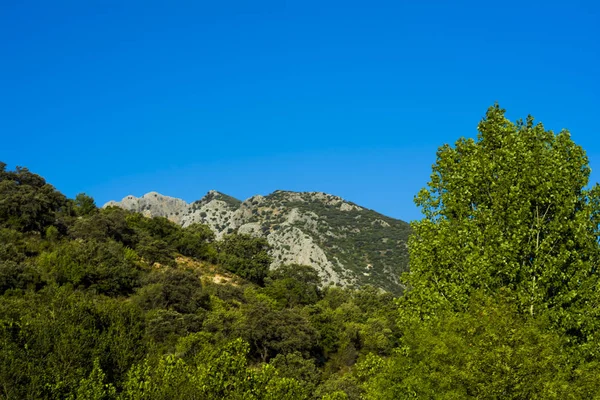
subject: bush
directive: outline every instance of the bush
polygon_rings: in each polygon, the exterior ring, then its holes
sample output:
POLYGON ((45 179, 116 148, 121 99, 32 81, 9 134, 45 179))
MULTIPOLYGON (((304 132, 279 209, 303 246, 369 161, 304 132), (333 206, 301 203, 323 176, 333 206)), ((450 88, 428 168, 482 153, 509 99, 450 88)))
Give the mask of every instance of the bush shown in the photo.
POLYGON ((233 234, 225 236, 223 240, 216 243, 219 254, 218 258, 219 262, 223 267, 256 284, 262 285, 265 277, 266 277, 272 260, 268 253, 270 247, 265 238, 256 238, 249 235, 243 235, 233 234))
POLYGON ((120 243, 110 240, 106 242, 88 241, 79 242, 73 241, 61 244, 53 251, 41 254, 38 261, 39 266, 45 279, 60 285, 69 284, 76 288, 88 289, 101 294, 114 295, 123 295, 132 293, 134 288, 139 285, 139 279, 140 269, 136 261, 138 257, 134 251, 123 247, 120 243))

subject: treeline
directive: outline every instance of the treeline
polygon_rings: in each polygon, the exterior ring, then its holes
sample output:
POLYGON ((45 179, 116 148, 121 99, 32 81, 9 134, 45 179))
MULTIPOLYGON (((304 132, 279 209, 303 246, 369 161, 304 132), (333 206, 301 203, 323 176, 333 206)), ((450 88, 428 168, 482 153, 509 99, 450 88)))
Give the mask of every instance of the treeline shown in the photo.
POLYGON ((585 152, 571 140, 568 132, 552 133, 530 118, 512 124, 498 105, 491 107, 479 125, 478 139, 463 139, 439 149, 429 184, 415 199, 425 217, 414 224, 410 244, 410 271, 401 278, 409 288, 400 299, 371 287, 355 290, 321 286, 316 272, 308 266, 290 265, 269 271, 268 244, 262 239, 233 234, 217 242, 208 228, 199 224, 182 229, 163 218, 150 219, 116 208, 98 210, 88 195, 68 200, 40 177, 21 167, 9 172, 1 163, 0 167, 0 398, 40 398, 95 399, 385 399, 587 399, 600 398, 600 245, 600 188, 587 189, 590 170, 585 152))

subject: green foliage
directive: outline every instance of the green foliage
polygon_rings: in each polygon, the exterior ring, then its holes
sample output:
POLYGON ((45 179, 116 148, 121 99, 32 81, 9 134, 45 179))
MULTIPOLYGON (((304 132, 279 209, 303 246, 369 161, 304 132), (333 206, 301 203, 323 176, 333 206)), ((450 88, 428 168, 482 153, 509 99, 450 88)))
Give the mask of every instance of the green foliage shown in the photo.
POLYGON ((54 289, 49 288, 37 293, 27 293, 23 296, 0 297, 0 392, 0 396, 10 399, 33 398, 65 398, 73 395, 79 384, 93 377, 93 360, 97 358, 103 370, 107 371, 106 380, 119 381, 132 363, 137 361, 145 350, 142 340, 143 329, 138 309, 112 299, 92 296, 66 288, 54 289))
POLYGON ((203 330, 214 335, 217 341, 231 340, 231 338, 241 337, 241 333, 244 322, 244 315, 241 309, 241 304, 238 300, 226 301, 216 297, 211 298, 211 307, 210 311, 206 316, 203 322, 203 330))
POLYGON ((179 252, 183 255, 203 259, 216 259, 216 251, 212 243, 214 235, 208 226, 199 224, 193 224, 186 228, 182 228, 163 217, 150 218, 115 207, 110 207, 85 216, 76 220, 69 229, 69 235, 73 238, 101 241, 111 239, 133 249, 150 265, 157 263, 164 265, 175 266, 174 256, 179 252))
MULTIPOLYGON (((0 352, 0 397, 10 399, 34 398, 103 399, 130 398, 187 398, 310 399, 320 386, 324 370, 336 374, 354 363, 363 347, 361 335, 387 334, 395 318, 379 313, 372 324, 362 312, 375 306, 370 296, 332 289, 322 294, 318 275, 311 267, 294 265, 269 272, 268 244, 265 240, 242 235, 231 235, 216 243, 208 226, 195 224, 183 229, 164 218, 151 218, 117 208, 96 209, 91 198, 83 194, 41 214, 29 215, 18 205, 8 211, 0 229, 0 352), (205 269, 219 271, 222 266, 246 280, 234 279, 230 285, 199 278, 205 269), (185 270, 174 260, 179 254, 197 259, 185 270), (356 302, 360 297, 366 302, 364 311, 356 302), (196 260, 216 261, 216 267, 196 260)), ((22 169, 20 182, 10 200, 26 199, 30 194, 26 186, 52 188, 40 178, 22 169)), ((365 348, 377 348, 365 339, 365 348)))
POLYGON ((152 265, 156 264, 162 265, 175 266, 175 261, 172 254, 175 252, 175 248, 163 240, 157 239, 145 234, 140 237, 138 242, 135 248, 138 253, 144 260, 147 264, 152 265))
POLYGON ((201 224, 192 224, 183 229, 181 237, 177 243, 177 250, 182 254, 186 256, 205 259, 214 257, 213 248, 210 244, 214 241, 215 236, 211 229, 207 225, 201 224))
POLYGON ((307 355, 317 346, 317 333, 310 323, 307 317, 300 309, 278 309, 276 302, 268 296, 249 289, 246 293, 247 304, 242 305, 242 310, 244 317, 244 322, 240 330, 240 335, 251 344, 252 353, 257 356, 264 362, 278 354, 285 354, 295 352, 300 352, 307 355))
POLYGON ((69 229, 69 234, 72 238, 79 239, 91 239, 99 241, 104 241, 110 239, 122 243, 126 246, 133 247, 137 244, 138 240, 137 234, 133 227, 128 223, 127 218, 131 213, 115 206, 100 210, 98 213, 93 213, 82 218, 77 219, 69 229))
POLYGON ((93 368, 88 378, 83 378, 78 385, 74 396, 73 394, 67 399, 78 400, 108 400, 116 397, 116 392, 115 387, 111 384, 105 384, 105 375, 100 366, 98 359, 95 359, 93 368))
POLYGON ((171 309, 180 313, 195 313, 200 307, 208 308, 208 298, 203 293, 202 285, 197 275, 193 272, 188 270, 172 269, 153 271, 144 278, 143 285, 135 298, 137 303, 143 308, 147 310, 158 308, 171 309))
POLYGON ((265 281, 265 292, 272 298, 276 299, 285 307, 293 307, 317 303, 320 297, 320 288, 321 281, 316 270, 310 266, 293 264, 291 265, 283 265, 274 270, 270 271, 265 281))
POLYGON ((311 324, 317 329, 319 336, 319 344, 328 361, 324 369, 326 373, 333 373, 354 364, 361 352, 372 352, 383 355, 390 355, 397 342, 399 332, 395 322, 397 315, 397 308, 393 297, 386 293, 382 293, 370 286, 360 290, 350 291, 337 288, 329 288, 325 291, 323 299, 309 309, 311 324))
POLYGON ((57 246, 53 251, 41 254, 37 263, 42 273, 47 279, 62 285, 69 283, 76 288, 89 289, 101 294, 114 295, 130 294, 139 283, 140 269, 138 265, 136 253, 125 248, 120 244, 111 240, 105 242, 87 241, 76 241, 66 242, 57 246))
POLYGON ((317 367, 314 360, 309 358, 304 358, 300 352, 294 352, 285 354, 281 353, 274 357, 269 364, 273 366, 277 371, 278 376, 298 380, 308 391, 308 393, 314 393, 315 390, 321 378, 321 372, 317 367))
POLYGON ((292 378, 278 377, 275 369, 267 365, 257 370, 248 367, 246 357, 248 345, 239 339, 217 346, 205 346, 197 353, 192 361, 187 362, 172 355, 161 358, 158 362, 153 364, 147 361, 143 364, 134 366, 128 376, 122 398, 135 400, 142 399, 220 399, 308 399, 310 394, 298 381, 292 378))
POLYGON ((180 337, 189 333, 201 331, 205 309, 209 307, 209 298, 203 291, 200 281, 196 275, 190 271, 166 269, 166 270, 153 272, 146 277, 142 287, 132 299, 145 310, 149 310, 146 314, 146 330, 148 338, 159 347, 172 348, 180 337))
POLYGON ((94 199, 84 193, 80 193, 75 196, 74 202, 74 211, 76 215, 81 216, 89 215, 96 212, 97 208, 94 199))
POLYGON ((594 382, 598 372, 598 363, 581 363, 571 359, 563 350, 563 338, 558 334, 546 330, 546 321, 526 317, 515 311, 518 307, 499 299, 473 296, 467 310, 459 313, 445 312, 434 322, 408 327, 404 330, 403 344, 389 360, 371 356, 360 363, 356 370, 366 391, 365 399, 442 398, 455 399, 482 398, 531 399, 595 398, 600 393, 594 382))
POLYGON ((219 252, 218 260, 221 265, 228 270, 235 273, 243 278, 260 285, 262 285, 267 274, 272 260, 268 253, 269 247, 268 242, 263 238, 258 238, 247 235, 232 234, 224 237, 222 241, 217 242, 217 248, 219 252))
POLYGON ((10 290, 40 289, 43 285, 43 282, 40 274, 37 269, 32 266, 27 264, 8 260, 9 261, 0 261, 0 295, 10 290))
POLYGON ((131 228, 136 234, 136 240, 135 249, 138 253, 147 263, 151 265, 155 263, 174 266, 175 262, 173 256, 176 251, 177 244, 182 235, 181 228, 166 218, 162 217, 147 218, 140 214, 132 213, 126 216, 127 226, 131 228))
POLYGON ((181 228, 177 225, 164 217, 158 217, 148 218, 138 213, 129 213, 126 218, 128 226, 135 230, 138 234, 162 240, 169 245, 174 245, 181 238, 181 228))
POLYGON ((0 228, 0 242, 3 244, 0 248, 0 260, 13 261, 22 261, 26 259, 28 247, 25 236, 21 233, 13 229, 0 228))
POLYGON ((412 289, 407 298, 407 307, 416 307, 425 319, 439 309, 464 310, 472 293, 481 290, 490 296, 501 290, 517 304, 519 311, 533 316, 547 315, 553 327, 558 328, 576 342, 594 340, 598 327, 598 279, 597 266, 600 260, 598 243, 599 187, 585 191, 590 170, 584 151, 571 140, 567 130, 557 134, 545 130, 541 124, 534 125, 532 117, 514 124, 505 118, 503 109, 496 105, 489 109, 484 120, 480 122, 478 140, 460 139, 453 148, 447 145, 440 148, 428 188, 421 191, 415 202, 424 209, 425 219, 413 224, 414 233, 410 242, 411 272, 405 277, 412 289))
POLYGON ((58 212, 67 206, 67 200, 62 194, 58 192, 41 177, 30 172, 27 168, 17 167, 15 171, 6 171, 6 164, 0 162, 0 227, 8 227, 24 232, 35 231, 43 233, 46 227, 54 223, 58 212))

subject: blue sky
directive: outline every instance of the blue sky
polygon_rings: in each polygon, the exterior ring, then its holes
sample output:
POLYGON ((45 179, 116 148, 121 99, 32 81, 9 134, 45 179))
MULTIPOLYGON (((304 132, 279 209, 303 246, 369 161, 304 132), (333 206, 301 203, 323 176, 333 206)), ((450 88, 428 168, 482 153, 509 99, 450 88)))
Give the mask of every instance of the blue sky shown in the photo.
POLYGON ((593 182, 600 180, 600 131, 597 121, 600 104, 600 6, 594 1, 502 1, 257 1, 54 1, 0 0, 0 159, 11 166, 28 166, 70 197, 84 191, 101 203, 154 190, 191 201, 213 188, 242 199, 278 189, 328 192, 405 221, 421 218, 412 198, 427 182, 437 147, 463 136, 472 137, 487 107, 498 101, 512 120, 531 114, 552 130, 570 129, 574 140, 589 152, 593 182))

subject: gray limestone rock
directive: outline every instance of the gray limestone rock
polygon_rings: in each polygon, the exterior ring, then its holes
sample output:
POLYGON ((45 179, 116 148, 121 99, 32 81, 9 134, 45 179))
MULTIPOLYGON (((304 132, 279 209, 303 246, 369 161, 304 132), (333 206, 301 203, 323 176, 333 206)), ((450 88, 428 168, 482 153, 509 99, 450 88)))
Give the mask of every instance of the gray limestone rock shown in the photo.
POLYGON ((163 216, 184 227, 194 223, 206 224, 213 230, 218 241, 226 234, 237 233, 265 237, 271 246, 272 268, 291 263, 311 265, 317 270, 325 285, 357 286, 369 284, 397 293, 403 290, 398 277, 408 266, 408 254, 406 244, 410 229, 405 222, 388 217, 346 201, 339 197, 320 192, 290 192, 278 190, 266 196, 256 195, 243 202, 216 191, 210 191, 201 199, 190 204, 182 200, 152 192, 140 197, 127 196, 119 202, 111 201, 103 207, 116 206, 142 213, 147 216, 163 216), (369 265, 369 271, 365 273, 365 265, 369 265))

